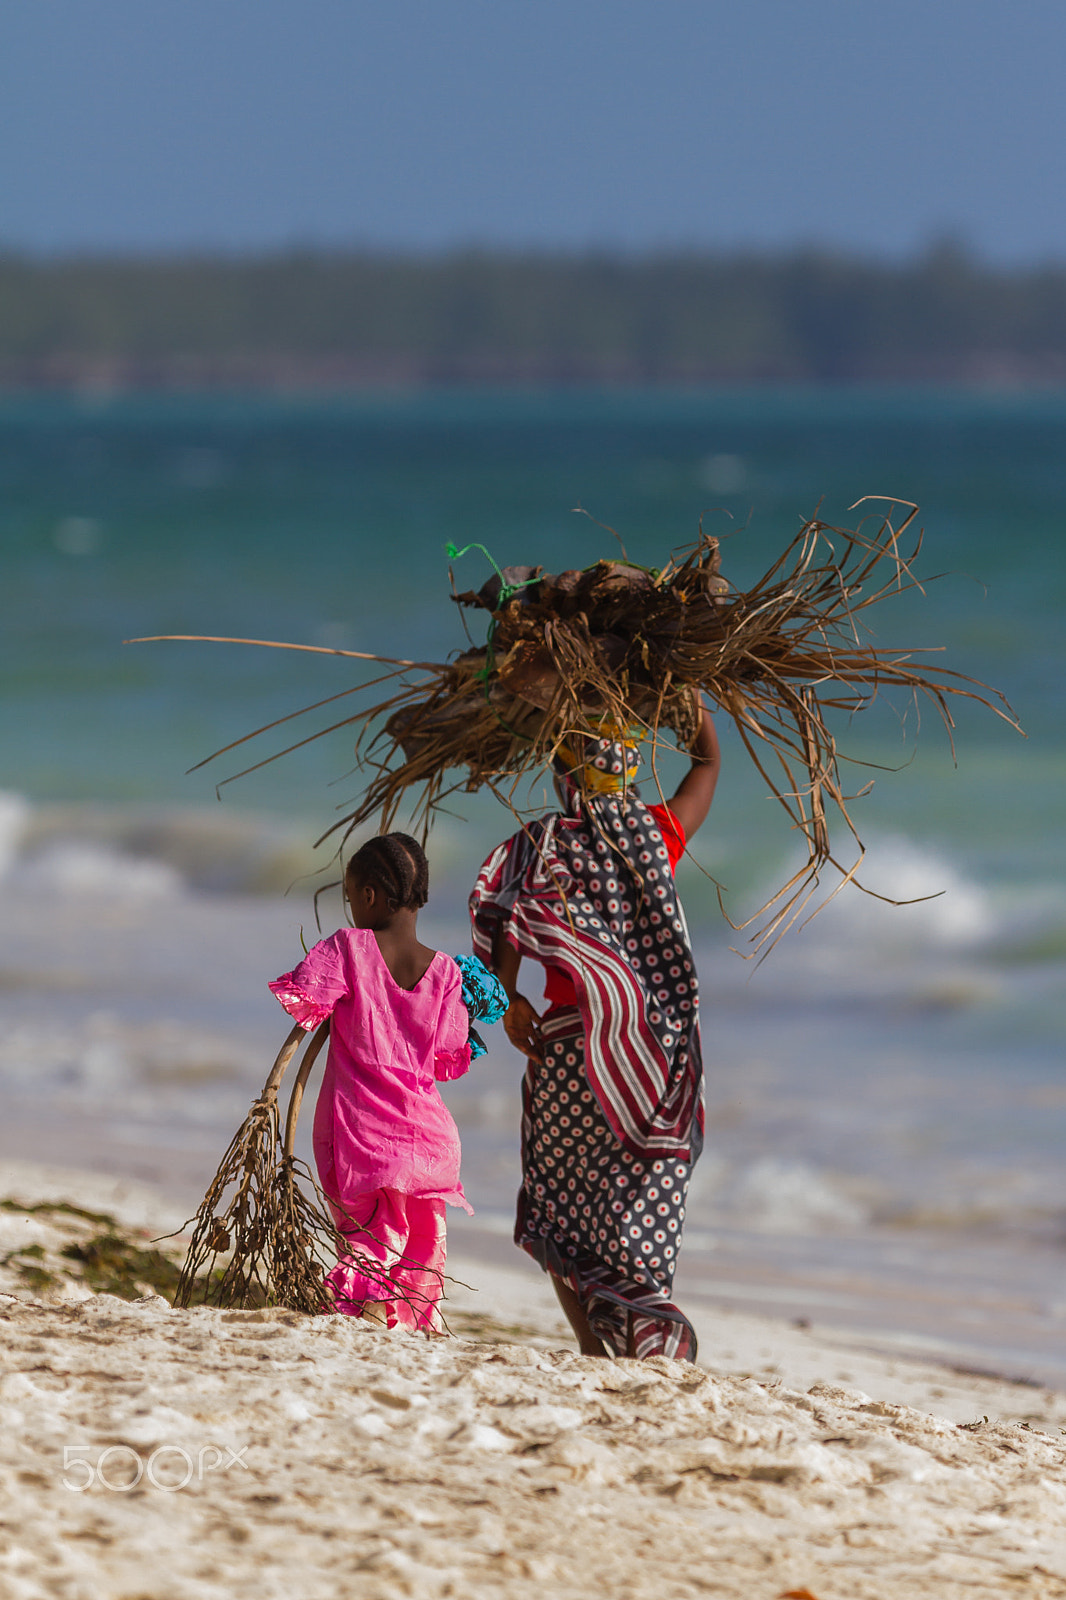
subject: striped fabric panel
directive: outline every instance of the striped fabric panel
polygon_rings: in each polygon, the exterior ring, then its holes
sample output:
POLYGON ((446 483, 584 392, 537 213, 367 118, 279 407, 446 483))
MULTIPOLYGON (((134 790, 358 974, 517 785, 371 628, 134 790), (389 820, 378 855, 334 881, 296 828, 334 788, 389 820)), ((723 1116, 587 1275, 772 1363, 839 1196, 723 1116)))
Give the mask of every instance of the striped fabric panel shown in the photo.
MULTIPOLYGON (((650 1022, 644 988, 606 929, 598 927, 599 915, 554 849, 555 816, 544 818, 496 848, 484 864, 471 897, 474 949, 481 959, 491 964, 494 932, 502 919, 508 936, 521 953, 563 971, 574 980, 586 1039, 586 1068, 591 1086, 617 1138, 633 1155, 690 1159, 694 1115, 702 1131, 702 1072, 695 1010, 687 1023, 679 1016, 665 1016, 658 1032, 650 1022), (583 915, 587 929, 577 926, 576 915, 583 915)), ((695 975, 690 989, 695 1007, 695 975)))
POLYGON ((510 924, 522 951, 575 977, 580 1013, 586 1037, 586 1067, 591 1085, 617 1138, 636 1155, 688 1157, 691 1143, 692 1095, 696 1088, 698 1064, 669 1057, 648 1020, 645 999, 640 983, 623 961, 593 935, 571 927, 568 919, 542 900, 522 902, 510 924))

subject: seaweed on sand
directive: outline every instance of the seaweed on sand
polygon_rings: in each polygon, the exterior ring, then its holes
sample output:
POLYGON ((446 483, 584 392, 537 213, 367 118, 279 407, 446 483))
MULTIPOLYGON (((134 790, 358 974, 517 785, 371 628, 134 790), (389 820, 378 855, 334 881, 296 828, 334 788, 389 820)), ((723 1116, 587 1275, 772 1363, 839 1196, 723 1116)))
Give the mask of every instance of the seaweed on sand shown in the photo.
POLYGON ((66 1225, 90 1224, 96 1231, 48 1248, 39 1243, 18 1247, 0 1259, 0 1265, 14 1271, 25 1288, 36 1295, 61 1290, 70 1273, 95 1293, 107 1293, 133 1301, 150 1290, 172 1300, 178 1284, 179 1268, 170 1254, 153 1247, 142 1231, 123 1226, 113 1214, 91 1210, 67 1201, 46 1200, 27 1204, 7 1197, 0 1201, 0 1210, 37 1218, 62 1229, 66 1225))

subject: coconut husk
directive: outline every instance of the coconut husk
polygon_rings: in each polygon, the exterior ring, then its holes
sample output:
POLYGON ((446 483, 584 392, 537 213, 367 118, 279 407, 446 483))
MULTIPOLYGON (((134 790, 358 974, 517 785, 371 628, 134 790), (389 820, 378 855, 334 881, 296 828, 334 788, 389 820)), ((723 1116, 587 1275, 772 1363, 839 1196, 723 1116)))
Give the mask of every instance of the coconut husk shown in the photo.
POLYGON ((444 663, 407 663, 345 651, 330 652, 389 662, 403 685, 395 693, 309 736, 312 740, 343 726, 356 729, 356 757, 369 779, 357 804, 323 837, 348 835, 373 817, 387 831, 402 806, 427 833, 435 813, 454 792, 490 788, 513 807, 520 783, 547 770, 564 739, 622 726, 647 740, 654 783, 659 787, 658 758, 664 748, 688 748, 696 730, 700 697, 732 719, 754 764, 807 847, 806 863, 752 919, 754 953, 765 953, 808 907, 826 865, 838 869, 837 889, 855 878, 863 853, 840 778, 838 747, 828 719, 837 712, 855 713, 889 689, 932 704, 951 738, 951 698, 973 699, 1018 727, 1008 704, 1000 693, 965 675, 923 664, 936 647, 888 647, 874 643, 865 626, 869 609, 920 585, 912 570, 922 544, 915 505, 888 500, 888 511, 849 530, 809 518, 757 584, 741 592, 722 575, 719 541, 703 533, 658 570, 615 559, 554 575, 534 566, 499 569, 483 587, 453 595, 466 614, 484 614, 488 639, 444 663), (848 839, 852 860, 841 862, 832 843, 836 832, 848 839))

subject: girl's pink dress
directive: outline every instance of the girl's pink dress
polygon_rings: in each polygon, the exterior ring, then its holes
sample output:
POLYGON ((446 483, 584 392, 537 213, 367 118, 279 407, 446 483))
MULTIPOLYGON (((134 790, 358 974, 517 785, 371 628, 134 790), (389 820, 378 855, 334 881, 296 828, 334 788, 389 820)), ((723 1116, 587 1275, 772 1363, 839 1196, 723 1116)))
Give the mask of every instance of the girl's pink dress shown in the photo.
POLYGON ((417 986, 407 991, 393 979, 371 930, 345 928, 317 944, 294 970, 268 985, 295 1021, 309 1031, 331 1017, 329 1052, 314 1119, 314 1151, 322 1188, 331 1204, 339 1229, 352 1239, 352 1256, 343 1256, 327 1279, 338 1309, 357 1315, 364 1301, 386 1302, 388 1323, 437 1328, 445 1247, 445 1204, 452 1203, 471 1211, 459 1181, 460 1145, 457 1128, 436 1087, 437 1080, 461 1077, 470 1065, 469 1016, 461 996, 461 970, 450 956, 438 951, 417 986), (371 1273, 360 1269, 360 1255, 381 1265, 371 1273))

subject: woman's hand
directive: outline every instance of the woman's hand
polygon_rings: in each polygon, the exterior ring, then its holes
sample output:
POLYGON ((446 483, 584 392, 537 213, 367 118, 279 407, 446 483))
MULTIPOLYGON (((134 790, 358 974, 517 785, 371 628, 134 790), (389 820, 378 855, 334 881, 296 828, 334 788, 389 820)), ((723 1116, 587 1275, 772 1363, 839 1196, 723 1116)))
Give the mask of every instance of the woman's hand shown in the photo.
POLYGON ((504 1027, 509 1040, 518 1051, 539 1064, 544 1064, 544 1044, 540 1029, 540 1017, 527 998, 517 991, 516 985, 521 959, 518 950, 506 937, 505 926, 501 921, 494 937, 493 962, 495 971, 509 998, 509 1006, 503 1018, 504 1027))
POLYGON ((544 1060, 544 1043, 540 1026, 540 1016, 526 997, 516 992, 503 1019, 504 1027, 510 1042, 518 1051, 541 1065, 544 1060))

